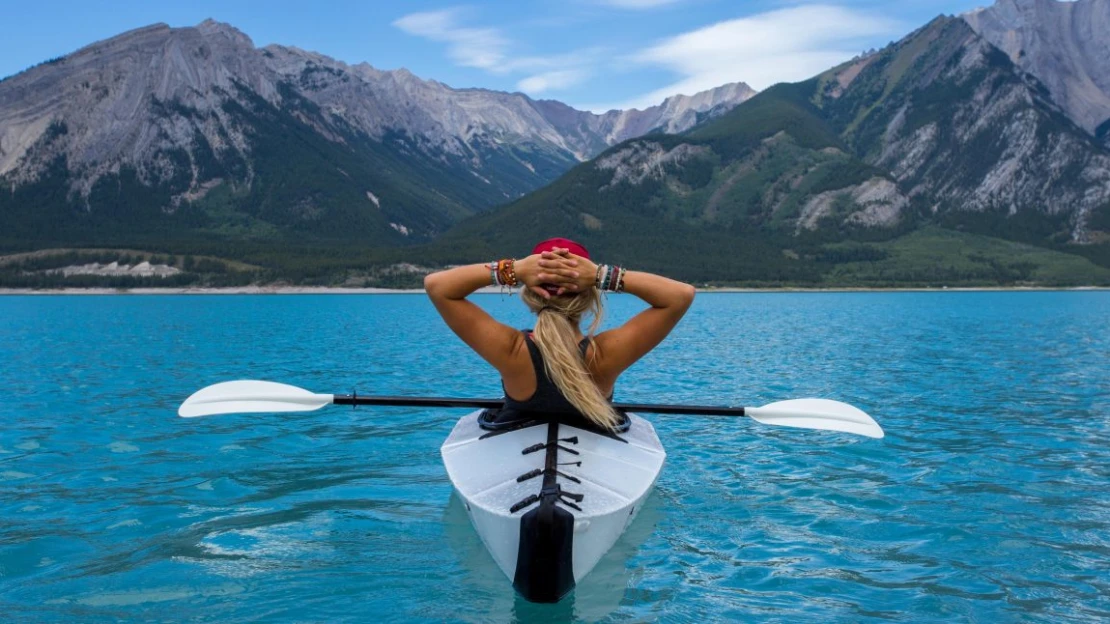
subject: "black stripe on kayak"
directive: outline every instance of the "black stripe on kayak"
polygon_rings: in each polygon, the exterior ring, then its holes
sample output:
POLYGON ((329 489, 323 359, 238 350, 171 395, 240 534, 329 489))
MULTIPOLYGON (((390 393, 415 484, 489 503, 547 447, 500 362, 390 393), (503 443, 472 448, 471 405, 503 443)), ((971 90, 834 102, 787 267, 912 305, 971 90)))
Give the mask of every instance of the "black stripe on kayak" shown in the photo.
POLYGON ((528 506, 539 499, 540 505, 521 516, 520 537, 513 586, 527 601, 548 603, 557 602, 574 587, 572 552, 575 517, 572 513, 556 505, 557 502, 578 509, 576 505, 567 501, 565 497, 580 503, 582 495, 563 492, 557 482, 557 463, 559 423, 553 421, 548 423, 545 463, 542 488, 539 496, 533 495, 516 505, 528 506))

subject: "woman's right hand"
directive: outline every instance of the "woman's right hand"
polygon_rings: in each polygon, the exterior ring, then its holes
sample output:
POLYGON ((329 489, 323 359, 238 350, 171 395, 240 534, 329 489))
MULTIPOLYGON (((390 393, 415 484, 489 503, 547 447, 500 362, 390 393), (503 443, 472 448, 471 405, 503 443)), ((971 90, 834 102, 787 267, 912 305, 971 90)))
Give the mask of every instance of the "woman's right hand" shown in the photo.
POLYGON ((553 296, 572 292, 580 278, 579 274, 578 261, 565 255, 567 250, 555 250, 531 255, 515 262, 516 276, 521 284, 541 297, 547 299, 553 296), (550 286, 556 287, 549 291, 550 286))

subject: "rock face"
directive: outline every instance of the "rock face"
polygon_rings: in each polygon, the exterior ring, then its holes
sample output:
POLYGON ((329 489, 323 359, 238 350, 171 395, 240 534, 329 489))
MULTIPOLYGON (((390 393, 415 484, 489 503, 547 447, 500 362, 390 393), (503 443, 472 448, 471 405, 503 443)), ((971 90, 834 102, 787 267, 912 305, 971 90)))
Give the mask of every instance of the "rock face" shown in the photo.
POLYGON ((627 183, 637 185, 649 178, 662 179, 666 178, 668 169, 673 169, 692 159, 706 156, 709 152, 708 148, 683 143, 669 150, 656 142, 645 140, 631 143, 597 160, 594 166, 603 171, 612 171, 612 181, 601 190, 627 183))
MULTIPOLYGON (((216 189, 234 196, 253 194, 253 202, 268 204, 290 223, 320 222, 337 217, 325 198, 336 185, 325 181, 302 192, 259 191, 280 178, 295 182, 310 176, 282 168, 282 162, 264 162, 280 144, 285 159, 315 159, 303 168, 316 172, 329 166, 340 184, 350 184, 349 195, 363 198, 359 223, 397 241, 416 233, 427 238, 461 217, 504 202, 546 184, 578 162, 629 136, 650 131, 678 132, 732 107, 754 94, 746 85, 730 85, 691 97, 677 96, 646 111, 613 111, 599 116, 550 101, 537 102, 521 94, 454 88, 401 71, 380 71, 366 64, 351 66, 315 53, 278 45, 257 49, 246 35, 230 26, 209 20, 189 29, 155 25, 122 34, 0 81, 0 182, 12 192, 49 177, 53 185, 64 179, 66 201, 93 215, 107 180, 132 177, 142 186, 158 190, 164 213, 203 200, 216 189), (302 141, 284 144, 289 137, 306 133, 302 141)), ((278 217, 253 214, 270 224, 278 217)))
POLYGON ((1088 240, 1087 225, 1092 214, 1110 203, 1110 154, 1068 119, 1041 82, 1016 68, 1005 55, 959 20, 940 18, 927 27, 871 57, 860 59, 825 75, 822 107, 855 151, 871 165, 890 172, 908 197, 915 199, 939 218, 961 221, 970 213, 1004 218, 1019 215, 1042 217, 1046 228, 1061 228, 1055 233, 1078 243, 1088 240))
POLYGON ((909 206, 909 201, 900 191, 895 183, 885 178, 874 177, 855 185, 846 188, 823 192, 809 199, 803 208, 797 222, 798 229, 814 230, 818 228, 820 220, 835 214, 836 203, 840 201, 852 206, 852 211, 843 219, 843 223, 867 227, 890 227, 896 225, 902 217, 902 211, 909 206))
POLYGON ((981 36, 1006 53, 1012 62, 1032 74, 1048 88, 1053 98, 1075 122, 1089 132, 1104 137, 1110 130, 1106 124, 1110 119, 1110 0, 999 0, 993 6, 963 14, 962 18, 981 36))
POLYGON ((194 129, 204 130, 217 148, 245 152, 249 141, 229 123, 220 104, 238 80, 270 101, 277 101, 277 90, 257 55, 242 53, 253 45, 241 32, 207 21, 196 28, 172 30, 163 24, 143 28, 85 48, 7 79, 0 86, 0 174, 15 187, 37 177, 43 167, 58 155, 63 155, 76 173, 75 186, 85 194, 99 175, 124 163, 135 165, 146 180, 157 181, 176 172, 161 158, 148 158, 165 148, 191 144, 194 129), (202 126, 150 114, 150 107, 183 106, 207 116, 202 126), (53 133, 66 136, 45 147, 43 139, 53 133))

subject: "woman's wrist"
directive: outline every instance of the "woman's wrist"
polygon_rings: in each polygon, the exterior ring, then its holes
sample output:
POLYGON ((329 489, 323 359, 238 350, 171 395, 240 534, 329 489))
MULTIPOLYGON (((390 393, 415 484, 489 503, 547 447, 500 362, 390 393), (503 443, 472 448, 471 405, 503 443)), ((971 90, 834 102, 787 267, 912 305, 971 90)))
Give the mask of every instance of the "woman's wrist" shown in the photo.
POLYGON ((522 281, 519 275, 520 270, 525 267, 522 262, 511 258, 505 258, 492 261, 485 265, 490 273, 490 284, 493 286, 506 286, 512 288, 522 281))
POLYGON ((625 287, 624 279, 626 274, 626 269, 617 265, 607 265, 603 264, 596 267, 594 288, 595 287, 604 292, 623 292, 625 287))
POLYGON ((517 270, 518 278, 523 285, 530 286, 536 286, 540 284, 539 276, 543 270, 539 263, 540 255, 531 255, 521 259, 517 263, 518 267, 517 270))

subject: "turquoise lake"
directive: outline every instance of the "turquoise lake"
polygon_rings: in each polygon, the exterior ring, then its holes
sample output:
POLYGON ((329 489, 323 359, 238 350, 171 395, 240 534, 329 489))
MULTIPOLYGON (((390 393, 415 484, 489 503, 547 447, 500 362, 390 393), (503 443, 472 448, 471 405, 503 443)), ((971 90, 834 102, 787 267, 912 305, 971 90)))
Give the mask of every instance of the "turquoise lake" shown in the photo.
MULTIPOLYGON (((250 378, 285 382, 323 393, 496 397, 501 387, 493 371, 448 331, 423 295, 3 296, 0 302, 0 612, 8 622, 285 622, 449 621, 1104 622, 1110 619, 1110 293, 1106 292, 702 293, 673 336, 623 376, 616 389, 617 401, 755 406, 787 398, 822 397, 848 402, 871 414, 887 431, 884 440, 761 425, 748 419, 650 415, 669 454, 650 501, 621 541, 568 599, 551 606, 520 601, 474 534, 439 461, 439 445, 465 410, 330 407, 317 412, 177 418, 175 409, 190 393, 214 382, 250 378)), ((474 299, 512 326, 530 325, 522 304, 510 295, 480 295, 474 299)), ((608 323, 625 319, 643 306, 632 297, 611 296, 608 323)))

